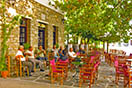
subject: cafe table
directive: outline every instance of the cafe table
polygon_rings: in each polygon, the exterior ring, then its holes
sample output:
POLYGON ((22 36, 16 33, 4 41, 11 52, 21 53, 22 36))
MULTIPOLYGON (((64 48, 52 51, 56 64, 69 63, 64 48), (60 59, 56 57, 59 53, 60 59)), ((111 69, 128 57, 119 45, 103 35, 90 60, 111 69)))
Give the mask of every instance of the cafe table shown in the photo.
POLYGON ((76 61, 71 63, 75 65, 75 72, 73 76, 74 79, 79 80, 79 68, 83 65, 87 63, 85 63, 80 61, 76 61))

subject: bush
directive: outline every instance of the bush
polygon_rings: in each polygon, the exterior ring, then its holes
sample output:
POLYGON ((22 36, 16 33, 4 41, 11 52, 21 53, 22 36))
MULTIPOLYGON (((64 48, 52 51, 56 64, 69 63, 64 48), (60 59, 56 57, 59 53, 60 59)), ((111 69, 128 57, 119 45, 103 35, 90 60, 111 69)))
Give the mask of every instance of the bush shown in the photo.
POLYGON ((59 44, 57 42, 56 47, 57 48, 59 48, 59 44))
POLYGON ((24 46, 25 51, 26 50, 29 49, 30 45, 29 43, 25 43, 24 46))

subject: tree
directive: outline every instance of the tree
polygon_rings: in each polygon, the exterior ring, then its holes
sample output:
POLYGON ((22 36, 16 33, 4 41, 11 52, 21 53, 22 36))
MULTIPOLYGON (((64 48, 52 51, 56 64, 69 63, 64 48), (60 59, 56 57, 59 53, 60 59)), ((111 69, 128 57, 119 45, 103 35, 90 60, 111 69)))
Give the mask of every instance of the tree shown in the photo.
MULTIPOLYGON (((120 40, 126 41, 130 39, 130 35, 128 35, 128 33, 132 27, 131 25, 129 25, 130 20, 132 20, 130 17, 132 16, 132 11, 131 7, 132 5, 132 1, 130 0, 52 0, 56 3, 55 4, 56 9, 57 7, 61 9, 65 14, 65 19, 66 17, 65 23, 65 27, 66 31, 70 34, 79 34, 77 33, 85 34, 83 33, 91 34, 95 37, 91 39, 93 39, 102 41, 115 42, 122 41, 120 40)), ((82 35, 80 35, 84 37, 86 36, 82 35)))
MULTIPOLYGON (((17 2, 11 3, 8 2, 11 0, 1 0, 0 3, 0 13, 1 11, 0 17, 0 21, 1 25, 0 23, 1 38, 2 42, 1 43, 1 49, 0 64, 0 71, 8 69, 6 67, 6 55, 8 48, 7 42, 11 34, 12 30, 16 28, 17 24, 18 26, 22 17, 20 14, 16 13, 15 14, 15 9, 14 9, 10 7, 16 3, 18 4, 18 5, 22 3, 23 5, 21 6, 25 7, 23 6, 28 6, 28 5, 27 3, 23 3, 26 1, 21 1, 17 0, 17 2), (9 8, 12 12, 13 10, 13 14, 9 13, 9 8)), ((26 10, 25 11, 26 13, 26 10)))

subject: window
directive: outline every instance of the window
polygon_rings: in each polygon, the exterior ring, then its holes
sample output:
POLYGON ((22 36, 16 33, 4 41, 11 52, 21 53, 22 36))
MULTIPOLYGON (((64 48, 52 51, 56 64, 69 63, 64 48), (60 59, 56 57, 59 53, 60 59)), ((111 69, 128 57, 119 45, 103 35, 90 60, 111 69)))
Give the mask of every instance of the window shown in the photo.
POLYGON ((24 43, 27 43, 27 19, 22 18, 24 19, 21 20, 20 27, 20 39, 19 37, 20 41, 20 45, 24 45, 24 43))
POLYGON ((57 35, 58 30, 57 32, 57 27, 55 26, 53 26, 53 45, 54 45, 58 42, 57 37, 58 33, 57 35))
POLYGON ((43 48, 44 50, 45 48, 45 34, 46 24, 39 22, 38 29, 38 46, 40 46, 40 44, 43 48))

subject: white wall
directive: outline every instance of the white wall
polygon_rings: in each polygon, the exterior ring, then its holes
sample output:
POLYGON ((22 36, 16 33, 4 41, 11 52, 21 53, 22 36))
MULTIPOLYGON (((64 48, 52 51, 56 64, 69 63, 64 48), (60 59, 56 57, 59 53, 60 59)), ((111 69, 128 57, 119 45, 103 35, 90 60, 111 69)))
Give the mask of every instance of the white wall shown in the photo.
POLYGON ((37 2, 43 5, 56 11, 57 12, 62 13, 60 14, 64 14, 58 9, 55 9, 53 6, 49 5, 49 1, 53 2, 51 3, 53 4, 55 3, 51 0, 34 0, 37 2))
POLYGON ((118 43, 113 43, 115 44, 111 43, 109 46, 109 49, 114 49, 121 50, 125 51, 128 56, 131 52, 132 54, 132 49, 131 40, 129 40, 128 45, 128 46, 123 45, 126 44, 122 42, 120 47, 118 43))

